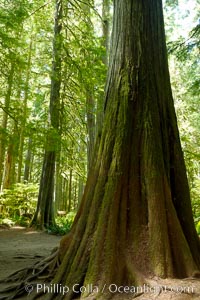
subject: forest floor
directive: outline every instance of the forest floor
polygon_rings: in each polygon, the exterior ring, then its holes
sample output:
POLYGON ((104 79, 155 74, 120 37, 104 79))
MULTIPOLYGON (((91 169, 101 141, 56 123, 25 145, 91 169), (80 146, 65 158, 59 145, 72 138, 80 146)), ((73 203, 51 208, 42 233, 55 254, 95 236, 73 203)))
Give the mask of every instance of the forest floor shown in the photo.
MULTIPOLYGON (((47 256, 51 253, 52 249, 59 245, 60 236, 50 235, 44 232, 18 227, 14 227, 9 229, 0 228, 0 280, 6 277, 16 270, 32 265, 37 261, 47 256)), ((138 294, 129 293, 125 292, 121 294, 113 293, 113 300, 154 300, 152 299, 161 300, 200 300, 200 280, 191 278, 179 280, 153 278, 152 280, 148 282, 151 286, 151 290, 148 290, 148 286, 145 286, 143 292, 139 292, 138 294)), ((91 296, 84 299, 86 300, 94 300, 96 296, 91 296)), ((28 294, 27 296, 19 298, 17 299, 28 299, 28 294)))
POLYGON ((17 270, 31 265, 35 262, 42 258, 47 256, 51 253, 52 249, 59 245, 59 243, 61 236, 50 235, 44 232, 40 231, 36 231, 31 229, 27 229, 23 227, 15 227, 4 229, 0 229, 0 280, 9 275, 13 272, 17 270))
MULTIPOLYGON (((15 227, 8 228, 4 227, 4 228, 0 227, 0 280, 4 279, 9 275, 18 270, 26 267, 31 266, 36 262, 49 255, 53 249, 58 246, 61 238, 61 236, 51 235, 45 232, 29 229, 22 227, 15 226, 15 227)), ((1 284, 1 289, 3 289, 5 285, 1 284)))

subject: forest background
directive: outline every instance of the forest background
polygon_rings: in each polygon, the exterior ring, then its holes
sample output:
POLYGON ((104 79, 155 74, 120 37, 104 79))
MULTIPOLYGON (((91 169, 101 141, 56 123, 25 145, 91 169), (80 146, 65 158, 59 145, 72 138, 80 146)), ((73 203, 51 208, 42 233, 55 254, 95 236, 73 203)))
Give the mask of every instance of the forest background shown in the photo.
MULTIPOLYGON (((54 215, 42 220, 37 219, 34 225, 55 233, 64 233, 69 230, 82 196, 88 171, 90 167, 95 140, 100 134, 103 120, 104 96, 104 87, 109 59, 108 54, 112 20, 112 0, 82 1, 64 1, 61 12, 58 5, 59 1, 27 0, 3 0, 0 5, 0 153, 0 224, 28 225, 35 213, 38 201, 47 201, 51 198, 54 215)), ((185 158, 191 195, 194 219, 198 233, 200 234, 200 151, 199 62, 199 37, 200 33, 199 14, 199 0, 183 0, 175 1, 165 0, 164 4, 165 22, 171 80, 182 145, 185 158)))

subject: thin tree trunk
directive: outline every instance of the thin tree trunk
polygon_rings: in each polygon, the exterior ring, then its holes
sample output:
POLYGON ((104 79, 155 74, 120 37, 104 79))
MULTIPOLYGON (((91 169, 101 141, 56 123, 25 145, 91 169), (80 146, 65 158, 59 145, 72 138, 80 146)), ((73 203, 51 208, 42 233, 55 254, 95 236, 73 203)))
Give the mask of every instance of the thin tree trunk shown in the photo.
POLYGON ((70 212, 71 208, 72 198, 72 185, 73 171, 71 167, 69 174, 69 183, 68 187, 69 185, 68 192, 68 207, 67 212, 70 212))
POLYGON ((27 183, 29 182, 30 174, 31 167, 32 155, 32 138, 29 137, 28 142, 28 148, 26 154, 25 162, 24 177, 24 182, 27 183))
POLYGON ((78 191, 77 193, 78 189, 78 183, 77 176, 75 179, 74 190, 73 205, 73 210, 76 208, 78 200, 77 197, 78 191))
POLYGON ((5 169, 3 181, 3 189, 8 189, 10 188, 12 183, 11 182, 11 178, 10 174, 11 175, 12 166, 13 154, 12 156, 13 149, 13 145, 11 142, 8 147, 7 152, 5 164, 5 169))
POLYGON ((56 161, 55 184, 55 211, 57 212, 59 209, 60 205, 62 202, 62 178, 60 174, 61 170, 60 165, 60 151, 59 151, 56 153, 57 157, 56 161))
POLYGON ((11 96, 13 83, 14 71, 15 67, 14 62, 11 66, 10 72, 8 78, 8 85, 7 92, 5 98, 4 108, 2 121, 1 126, 2 128, 0 136, 0 187, 2 184, 3 175, 4 169, 4 163, 6 146, 7 136, 6 138, 6 133, 8 121, 8 114, 7 112, 9 111, 11 96))
POLYGON ((63 208, 66 212, 67 210, 68 199, 69 191, 69 185, 68 180, 65 179, 65 183, 64 187, 65 187, 64 191, 65 197, 63 199, 63 208))
POLYGON ((16 184, 15 164, 17 156, 18 142, 18 131, 15 123, 13 120, 12 124, 13 123, 12 135, 10 135, 8 143, 7 151, 6 156, 4 170, 2 187, 4 188, 2 189, 9 189, 15 182, 16 184))
POLYGON ((32 50, 33 40, 33 36, 31 36, 31 41, 30 41, 28 57, 27 68, 26 78, 25 82, 24 95, 23 108, 23 112, 20 135, 19 147, 19 151, 18 165, 18 182, 21 182, 22 172, 24 148, 24 139, 25 131, 27 120, 27 105, 29 93, 29 86, 31 67, 32 50))

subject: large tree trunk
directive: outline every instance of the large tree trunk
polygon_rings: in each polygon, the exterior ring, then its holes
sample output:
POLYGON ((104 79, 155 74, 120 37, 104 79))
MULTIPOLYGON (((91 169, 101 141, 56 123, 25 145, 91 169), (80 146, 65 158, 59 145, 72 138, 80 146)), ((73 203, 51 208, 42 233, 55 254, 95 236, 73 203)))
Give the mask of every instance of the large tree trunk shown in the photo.
POLYGON ((41 175, 39 194, 38 199, 37 208, 30 226, 34 226, 38 228, 43 229, 48 227, 52 225, 54 225, 54 213, 53 206, 54 184, 55 162, 55 151, 46 151, 45 153, 42 171, 42 177, 41 175))
MULTIPOLYGON (((81 286, 86 286, 86 291, 81 297, 91 292, 87 285, 97 286, 99 291, 98 299, 110 299, 113 295, 108 293, 108 285, 113 284, 125 286, 143 284, 151 276, 180 278, 190 276, 200 269, 200 243, 194 226, 185 166, 178 131, 170 84, 167 60, 161 0, 114 0, 114 22, 112 40, 111 55, 107 85, 106 98, 105 118, 100 142, 96 142, 96 155, 93 165, 89 173, 84 195, 70 233, 62 239, 59 250, 59 259, 61 263, 52 282, 60 287, 67 285, 70 291, 65 295, 54 292, 44 295, 45 299, 62 299, 69 300, 78 296, 73 290, 75 284, 75 291, 81 286)), ((96 287, 93 292, 98 292, 96 287)))
MULTIPOLYGON (((142 1, 138 0, 114 0, 114 22, 112 39, 111 56, 107 86, 105 119, 100 144, 97 155, 89 174, 82 202, 70 234, 63 238, 60 249, 60 259, 62 263, 53 281, 70 287, 70 291, 64 299, 73 299, 72 286, 76 283, 86 286, 90 284, 96 285, 100 288, 111 283, 122 284, 138 284, 143 282, 143 278, 152 275, 163 277, 187 277, 200 268, 200 244, 194 226, 185 166, 180 143, 170 83, 167 59, 163 17, 161 0, 142 1)), ((61 299, 61 295, 48 295, 46 299, 61 299)), ((102 298, 107 299, 105 293, 102 298)))
POLYGON ((62 37, 61 33, 62 27, 62 0, 55 0, 56 5, 55 18, 54 29, 53 52, 53 58, 51 80, 51 88, 49 109, 50 111, 50 126, 46 142, 44 158, 38 199, 37 208, 33 219, 31 225, 41 228, 48 227, 55 223, 54 218, 53 211, 54 189, 55 163, 56 165, 56 154, 60 149, 60 135, 59 131, 60 127, 60 98, 61 76, 61 63, 62 41, 62 37))

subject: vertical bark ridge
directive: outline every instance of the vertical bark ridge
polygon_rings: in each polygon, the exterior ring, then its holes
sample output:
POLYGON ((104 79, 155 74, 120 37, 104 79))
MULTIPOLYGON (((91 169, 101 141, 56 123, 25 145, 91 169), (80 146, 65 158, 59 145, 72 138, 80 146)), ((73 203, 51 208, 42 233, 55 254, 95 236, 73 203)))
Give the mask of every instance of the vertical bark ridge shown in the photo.
MULTIPOLYGON (((194 271, 200 268, 199 243, 194 227, 185 167, 181 148, 169 78, 162 11, 162 2, 157 0, 115 0, 114 26, 112 37, 111 56, 106 91, 105 116, 101 140, 91 168, 82 202, 70 234, 62 239, 60 251, 60 258, 62 262, 54 281, 58 283, 62 282, 69 286, 75 283, 79 283, 84 285, 91 284, 101 287, 106 283, 127 284, 137 284, 150 275, 156 275, 162 277, 184 277, 191 276, 194 271)), ((72 299, 73 295, 69 294, 65 299, 72 299)))

